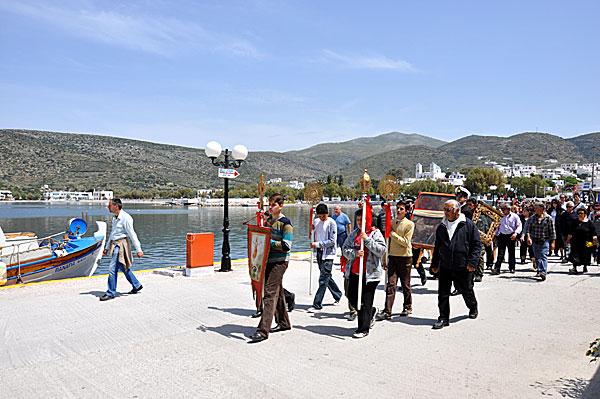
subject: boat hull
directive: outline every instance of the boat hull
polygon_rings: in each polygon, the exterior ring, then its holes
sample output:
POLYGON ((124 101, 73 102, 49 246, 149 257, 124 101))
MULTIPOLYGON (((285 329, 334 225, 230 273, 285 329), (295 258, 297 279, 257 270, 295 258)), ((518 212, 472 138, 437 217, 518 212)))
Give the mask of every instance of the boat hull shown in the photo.
POLYGON ((12 266, 7 269, 7 280, 5 286, 13 285, 18 283, 29 283, 70 278, 91 276, 95 271, 101 259, 106 235, 106 224, 103 222, 98 222, 99 231, 95 233, 94 238, 84 238, 72 242, 80 244, 85 243, 85 245, 81 245, 81 249, 75 250, 62 256, 23 265, 19 267, 12 266))

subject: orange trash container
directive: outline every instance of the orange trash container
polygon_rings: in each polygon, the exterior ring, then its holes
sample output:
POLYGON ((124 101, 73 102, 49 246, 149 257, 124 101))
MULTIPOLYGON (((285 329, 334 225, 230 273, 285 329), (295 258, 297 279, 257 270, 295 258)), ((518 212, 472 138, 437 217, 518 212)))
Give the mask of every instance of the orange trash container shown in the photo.
POLYGON ((209 274, 214 272, 214 233, 187 233, 186 240, 186 276, 195 276, 203 274, 209 274))

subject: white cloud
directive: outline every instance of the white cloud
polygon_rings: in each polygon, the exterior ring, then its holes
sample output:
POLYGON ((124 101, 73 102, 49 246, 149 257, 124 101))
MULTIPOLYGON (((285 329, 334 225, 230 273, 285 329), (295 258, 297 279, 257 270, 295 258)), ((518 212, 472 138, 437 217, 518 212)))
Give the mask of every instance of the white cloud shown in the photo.
POLYGON ((210 32, 195 24, 173 18, 167 18, 144 15, 139 13, 131 14, 109 10, 102 10, 86 2, 81 2, 71 7, 62 7, 32 2, 20 2, 0 1, 0 9, 9 12, 43 22, 57 29, 78 37, 115 46, 166 56, 171 56, 181 51, 197 50, 220 53, 231 56, 239 56, 255 58, 261 57, 261 52, 247 39, 222 33, 210 32))
POLYGON ((326 59, 338 62, 350 68, 363 69, 382 69, 403 71, 412 72, 416 71, 416 68, 408 62, 403 60, 393 60, 384 56, 379 55, 367 56, 353 56, 343 55, 327 49, 321 51, 326 58, 326 59))

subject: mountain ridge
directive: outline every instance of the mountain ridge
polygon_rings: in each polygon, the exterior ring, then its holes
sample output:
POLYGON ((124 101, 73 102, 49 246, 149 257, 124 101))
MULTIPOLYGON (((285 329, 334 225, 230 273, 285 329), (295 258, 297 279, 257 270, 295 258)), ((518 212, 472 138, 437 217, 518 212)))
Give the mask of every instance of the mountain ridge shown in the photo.
MULTIPOLYGON (((216 169, 205 155, 203 149, 94 134, 84 134, 15 129, 0 129, 0 186, 16 186, 36 189, 47 183, 53 190, 88 190, 92 189, 137 190, 220 187, 223 181, 218 178, 216 169)), ((552 134, 526 132, 507 137, 472 135, 448 142, 412 133, 391 132, 371 137, 361 137, 343 142, 318 144, 305 149, 284 152, 266 151, 251 151, 246 162, 238 168, 241 175, 232 182, 256 183, 261 170, 267 180, 279 177, 283 180, 315 181, 329 175, 342 175, 347 184, 353 184, 366 166, 374 178, 381 178, 390 168, 402 168, 407 176, 414 176, 415 163, 420 162, 425 168, 433 160, 445 171, 454 171, 466 166, 480 166, 484 163, 479 157, 496 159, 510 158, 513 163, 541 163, 550 158, 555 158, 560 162, 590 162, 592 155, 591 146, 600 143, 600 132, 590 133, 567 139, 552 134)))

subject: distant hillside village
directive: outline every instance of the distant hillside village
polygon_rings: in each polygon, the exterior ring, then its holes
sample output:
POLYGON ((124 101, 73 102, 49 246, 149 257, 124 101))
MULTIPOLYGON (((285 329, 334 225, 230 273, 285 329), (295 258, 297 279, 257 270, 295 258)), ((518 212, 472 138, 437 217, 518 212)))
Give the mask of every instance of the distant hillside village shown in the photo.
MULTIPOLYGON (((530 177, 533 175, 538 175, 547 180, 551 180, 557 188, 565 187, 565 177, 576 178, 580 175, 590 179, 588 186, 591 186, 591 177, 594 176, 594 187, 600 187, 600 164, 596 163, 593 170, 592 163, 581 164, 575 163, 561 164, 560 167, 550 168, 539 168, 533 165, 524 165, 520 164, 508 165, 503 165, 493 161, 484 161, 484 164, 489 165, 493 168, 499 170, 505 178, 524 177, 530 177)), ((424 171, 421 163, 417 163, 415 169, 415 178, 409 178, 402 180, 406 185, 416 181, 428 179, 456 186, 460 186, 465 185, 466 175, 456 172, 445 174, 442 170, 435 162, 431 162, 428 171, 424 171)), ((558 162, 554 159, 545 160, 545 163, 550 164, 558 162)))

